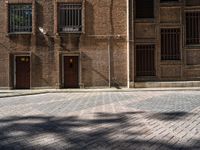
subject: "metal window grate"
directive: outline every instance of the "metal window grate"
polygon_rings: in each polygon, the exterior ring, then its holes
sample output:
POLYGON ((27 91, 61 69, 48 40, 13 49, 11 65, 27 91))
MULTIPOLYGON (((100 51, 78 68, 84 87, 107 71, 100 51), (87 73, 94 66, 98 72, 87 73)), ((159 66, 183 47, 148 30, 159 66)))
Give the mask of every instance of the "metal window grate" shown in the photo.
POLYGON ((186 12, 186 43, 187 45, 191 45, 200 44, 200 11, 196 11, 198 12, 186 12))
POLYGON ((60 4, 59 7, 59 32, 81 32, 82 30, 82 5, 80 4, 60 4))
POLYGON ((136 48, 136 76, 155 76, 155 45, 137 45, 136 48))
POLYGON ((32 32, 32 5, 30 4, 13 4, 9 5, 9 32, 32 32))
POLYGON ((180 60, 180 29, 161 29, 161 60, 180 60))
POLYGON ((136 0, 136 18, 154 18, 154 1, 152 0, 136 0))

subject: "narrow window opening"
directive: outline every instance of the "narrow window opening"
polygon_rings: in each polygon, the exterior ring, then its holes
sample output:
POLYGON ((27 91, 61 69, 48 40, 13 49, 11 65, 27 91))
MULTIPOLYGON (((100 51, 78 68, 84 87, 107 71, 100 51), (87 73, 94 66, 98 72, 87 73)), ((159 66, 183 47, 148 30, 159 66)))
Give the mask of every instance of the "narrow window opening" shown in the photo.
POLYGON ((154 0, 136 0, 136 18, 154 18, 154 0))
POLYGON ((200 43, 200 11, 196 12, 186 12, 186 44, 189 45, 199 45, 200 43))
POLYGON ((161 60, 180 60, 180 29, 161 29, 161 60))
POLYGON ((155 45, 137 45, 136 48, 136 76, 155 76, 155 45))

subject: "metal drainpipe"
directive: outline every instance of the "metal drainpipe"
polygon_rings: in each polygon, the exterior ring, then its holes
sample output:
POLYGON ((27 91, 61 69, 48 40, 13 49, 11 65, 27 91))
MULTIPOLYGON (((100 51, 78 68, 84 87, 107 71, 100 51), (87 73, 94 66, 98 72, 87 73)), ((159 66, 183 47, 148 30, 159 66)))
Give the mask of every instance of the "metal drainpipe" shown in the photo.
POLYGON ((111 38, 109 35, 108 40, 108 68, 109 72, 108 70, 109 74, 108 73, 109 76, 109 88, 111 88, 111 38))
POLYGON ((129 0, 127 0, 127 87, 130 88, 130 44, 129 39, 130 41, 129 35, 130 37, 129 33, 130 35, 129 24, 129 0))

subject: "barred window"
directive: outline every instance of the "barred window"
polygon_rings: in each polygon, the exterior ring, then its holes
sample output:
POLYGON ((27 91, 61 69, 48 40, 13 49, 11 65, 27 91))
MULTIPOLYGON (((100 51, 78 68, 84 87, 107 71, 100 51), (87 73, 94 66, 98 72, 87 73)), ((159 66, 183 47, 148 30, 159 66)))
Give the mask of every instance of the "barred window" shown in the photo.
POLYGON ((180 60, 180 29, 161 29, 161 60, 180 60))
POLYGON ((200 44, 200 11, 196 11, 198 12, 186 12, 186 43, 187 45, 191 45, 200 44))
POLYGON ((10 4, 9 7, 9 31, 10 33, 27 32, 32 32, 32 5, 30 4, 10 4))
POLYGON ((59 32, 81 32, 82 30, 82 5, 80 4, 59 4, 59 32))
POLYGON ((155 68, 155 45, 137 45, 136 48, 136 76, 155 76, 156 73, 155 68))
POLYGON ((154 18, 154 0, 136 0, 136 18, 154 18))

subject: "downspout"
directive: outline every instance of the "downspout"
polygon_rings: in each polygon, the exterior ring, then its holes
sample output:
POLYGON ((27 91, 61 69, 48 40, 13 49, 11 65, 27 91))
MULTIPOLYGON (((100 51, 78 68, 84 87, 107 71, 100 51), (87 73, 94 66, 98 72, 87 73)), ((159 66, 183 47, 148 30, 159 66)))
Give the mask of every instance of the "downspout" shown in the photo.
POLYGON ((109 82, 109 88, 111 88, 111 38, 109 35, 108 40, 108 64, 109 62, 108 68, 109 72, 108 70, 109 74, 107 75, 109 76, 109 80, 108 78, 109 82))
POLYGON ((135 87, 135 39, 134 41, 135 37, 135 31, 134 16, 135 14, 134 13, 135 9, 134 11, 134 6, 135 4, 133 0, 132 0, 131 7, 131 13, 132 11, 131 16, 131 41, 130 39, 131 43, 131 57, 132 61, 130 67, 131 65, 132 70, 131 77, 131 81, 133 85, 132 86, 134 89, 135 87))
POLYGON ((113 19, 112 21, 113 17, 113 0, 110 0, 110 10, 109 15, 110 19, 109 17, 110 21, 109 19, 110 23, 110 35, 108 35, 108 76, 109 88, 111 88, 112 84, 112 74, 111 70, 112 72, 112 67, 113 67, 111 62, 112 62, 111 58, 111 54, 112 48, 111 50, 112 35, 114 34, 113 23, 113 19))
POLYGON ((129 0, 127 0, 127 8, 126 6, 127 10, 127 87, 130 88, 130 36, 129 38, 130 35, 130 31, 129 26, 130 28, 129 23, 129 0))

